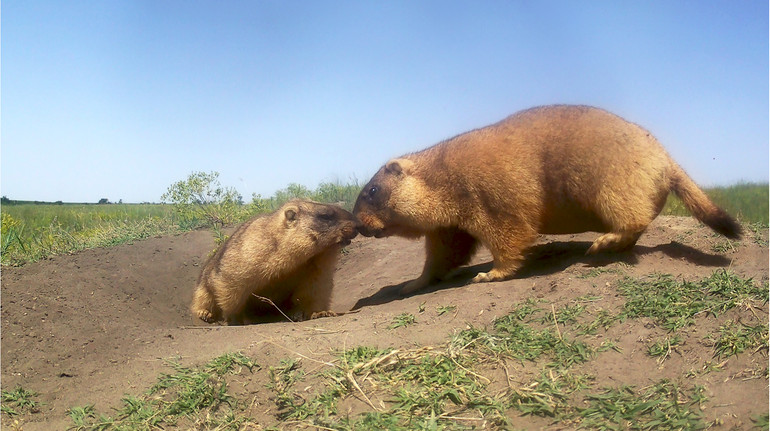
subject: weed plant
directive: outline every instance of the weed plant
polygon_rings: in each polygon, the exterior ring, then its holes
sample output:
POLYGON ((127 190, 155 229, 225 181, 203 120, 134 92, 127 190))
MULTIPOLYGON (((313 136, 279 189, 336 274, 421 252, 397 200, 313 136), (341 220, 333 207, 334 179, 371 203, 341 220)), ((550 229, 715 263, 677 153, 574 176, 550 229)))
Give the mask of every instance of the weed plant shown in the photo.
POLYGON ((701 404, 706 401, 703 387, 697 386, 693 387, 688 394, 681 390, 679 386, 667 380, 663 380, 641 392, 630 386, 622 386, 618 388, 607 388, 602 393, 589 395, 587 399, 589 404, 588 408, 578 409, 583 420, 580 427, 592 429, 664 430, 696 430, 706 428, 700 409, 701 404))
POLYGON ((735 356, 748 350, 753 351, 768 350, 768 325, 764 324, 751 325, 742 322, 738 323, 730 320, 720 327, 718 335, 709 337, 714 346, 715 351, 714 356, 719 359, 725 357, 735 356))
POLYGON ((34 398, 38 396, 38 393, 24 389, 22 386, 17 386, 16 388, 10 391, 2 390, 2 403, 0 403, 0 410, 5 414, 12 416, 28 413, 34 413, 38 411, 39 403, 34 398))

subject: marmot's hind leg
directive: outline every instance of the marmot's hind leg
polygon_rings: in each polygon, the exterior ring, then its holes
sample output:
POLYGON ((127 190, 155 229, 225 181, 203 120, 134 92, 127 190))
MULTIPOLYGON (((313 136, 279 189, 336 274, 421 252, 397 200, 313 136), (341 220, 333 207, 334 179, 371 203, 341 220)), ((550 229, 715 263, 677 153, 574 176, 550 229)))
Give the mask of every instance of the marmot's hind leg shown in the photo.
POLYGON ((596 204, 597 214, 602 220, 607 228, 606 233, 597 238, 585 254, 595 254, 601 252, 615 252, 628 250, 632 248, 650 223, 657 217, 665 204, 668 193, 668 188, 644 175, 635 178, 631 178, 632 184, 628 184, 627 189, 615 193, 605 192, 596 204))
POLYGON ((632 248, 640 237, 644 230, 633 232, 611 232, 604 234, 597 238, 585 254, 594 254, 602 252, 616 252, 628 250, 632 248))

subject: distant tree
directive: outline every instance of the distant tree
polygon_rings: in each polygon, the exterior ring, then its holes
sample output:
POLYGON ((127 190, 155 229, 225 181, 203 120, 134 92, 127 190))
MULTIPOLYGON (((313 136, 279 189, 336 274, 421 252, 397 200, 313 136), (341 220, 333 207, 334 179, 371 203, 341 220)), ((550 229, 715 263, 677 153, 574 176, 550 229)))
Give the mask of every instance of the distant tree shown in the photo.
POLYGON ((103 198, 98 201, 98 204, 109 204, 109 200, 107 198, 103 198))
POLYGON ((9 204, 11 203, 10 199, 5 196, 2 196, 0 199, 0 204, 9 204))
POLYGON ((63 201, 59 200, 54 203, 57 205, 63 205, 63 201))
POLYGON ((242 202, 242 197, 233 187, 223 187, 218 180, 219 172, 194 172, 185 180, 179 181, 171 185, 161 197, 161 202, 172 203, 186 227, 192 227, 201 221, 205 224, 215 227, 220 227, 238 220, 242 202))
POLYGON ((274 197, 277 205, 281 205, 286 202, 292 199, 307 199, 311 196, 311 191, 303 185, 295 183, 291 183, 284 189, 282 189, 275 192, 274 197))

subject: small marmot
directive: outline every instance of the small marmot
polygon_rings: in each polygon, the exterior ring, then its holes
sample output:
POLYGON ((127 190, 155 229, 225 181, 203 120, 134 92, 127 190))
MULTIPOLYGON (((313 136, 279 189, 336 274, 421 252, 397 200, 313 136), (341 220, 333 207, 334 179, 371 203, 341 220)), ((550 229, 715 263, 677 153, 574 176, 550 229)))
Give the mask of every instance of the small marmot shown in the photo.
POLYGON ((357 235, 357 221, 349 212, 337 206, 307 201, 293 200, 271 214, 256 217, 244 223, 226 240, 206 263, 200 275, 191 306, 192 313, 206 322, 224 320, 231 324, 242 324, 249 308, 257 303, 255 295, 268 298, 296 321, 334 313, 329 312, 335 266, 343 248, 357 235))
POLYGON ((479 243, 488 248, 493 256, 493 269, 475 276, 473 283, 509 279, 521 265, 525 250, 534 243, 538 234, 564 234, 590 231, 603 232, 586 253, 630 249, 663 207, 670 190, 677 194, 696 218, 727 238, 740 238, 741 226, 724 211, 713 204, 648 131, 613 114, 595 107, 558 105, 532 108, 519 112, 495 124, 462 134, 421 151, 387 162, 363 189, 356 202, 353 213, 361 222, 360 232, 366 236, 382 237, 394 235, 417 238, 425 235, 427 256, 422 275, 401 289, 403 295, 442 279, 452 269, 468 262, 479 243))

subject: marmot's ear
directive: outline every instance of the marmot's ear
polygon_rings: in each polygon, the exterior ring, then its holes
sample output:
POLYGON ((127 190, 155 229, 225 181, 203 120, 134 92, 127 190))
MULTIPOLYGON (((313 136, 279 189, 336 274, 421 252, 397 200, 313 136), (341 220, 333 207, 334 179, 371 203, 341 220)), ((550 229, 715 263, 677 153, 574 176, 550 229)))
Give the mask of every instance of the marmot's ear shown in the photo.
POLYGON ((411 170, 414 164, 414 162, 408 159, 394 159, 385 164, 385 168, 386 172, 398 175, 403 173, 407 175, 411 173, 411 170))
POLYGON ((299 208, 295 205, 289 205, 284 208, 284 221, 286 226, 290 226, 294 224, 298 218, 299 208))

